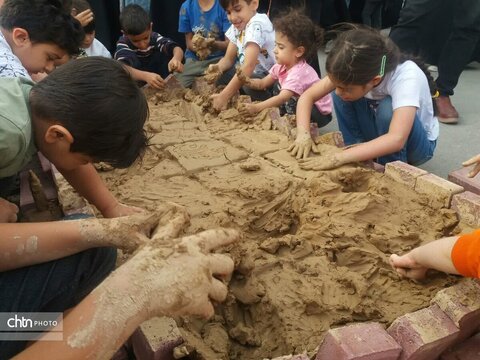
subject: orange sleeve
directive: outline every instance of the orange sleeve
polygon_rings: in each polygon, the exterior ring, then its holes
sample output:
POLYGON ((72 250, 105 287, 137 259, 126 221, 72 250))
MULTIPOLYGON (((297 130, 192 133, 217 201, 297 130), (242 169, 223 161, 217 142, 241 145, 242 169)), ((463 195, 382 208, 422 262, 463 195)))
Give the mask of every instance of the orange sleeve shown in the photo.
POLYGON ((471 277, 480 278, 480 228, 471 233, 459 236, 451 252, 452 263, 460 274, 467 277, 471 277))

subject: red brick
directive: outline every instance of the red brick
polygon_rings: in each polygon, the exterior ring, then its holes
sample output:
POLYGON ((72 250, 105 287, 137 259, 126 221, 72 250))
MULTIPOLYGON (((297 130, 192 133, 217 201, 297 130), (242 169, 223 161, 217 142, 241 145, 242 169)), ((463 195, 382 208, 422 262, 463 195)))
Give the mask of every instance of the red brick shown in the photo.
POLYGON ((213 93, 216 87, 215 84, 210 84, 206 81, 204 77, 196 77, 192 85, 192 90, 199 94, 207 94, 213 93))
POLYGON ((40 152, 38 152, 38 158, 43 171, 46 172, 50 171, 51 169, 52 163, 40 152))
POLYGON ((435 208, 443 208, 441 207, 449 208, 451 201, 453 195, 463 192, 465 190, 461 186, 451 182, 433 174, 429 174, 420 176, 416 179, 415 190, 419 193, 427 195, 430 205, 435 208))
POLYGON ((476 335, 467 340, 442 354, 439 360, 480 360, 480 334, 476 334, 476 335))
POLYGON ((454 344, 458 337, 460 331, 449 317, 436 305, 431 306, 405 315, 396 319, 386 331, 402 346, 403 350, 400 356, 400 360, 429 360, 436 359, 445 349, 454 344))
POLYGON ((460 341, 469 337, 480 327, 480 302, 477 300, 480 299, 480 285, 471 279, 463 279, 462 281, 455 285, 438 292, 432 300, 432 304, 437 304, 440 308, 454 323, 460 329, 459 340, 460 341))
POLYGON ((141 325, 131 337, 134 353, 137 359, 144 360, 174 360, 173 349, 184 342, 174 320, 167 317, 155 317, 141 324, 141 325))
POLYGON ((290 355, 273 358, 270 360, 310 360, 310 358, 308 355, 304 354, 299 354, 295 355, 290 355))
POLYGON ((373 164, 373 169, 378 172, 383 173, 385 172, 385 166, 375 162, 373 164))
POLYGON ((475 194, 469 191, 464 192, 459 194, 454 195, 452 199, 451 208, 455 210, 461 220, 471 226, 476 227, 480 227, 480 195, 475 194))
POLYGON ((329 330, 317 353, 316 360, 394 360, 398 359, 402 349, 388 333, 384 329, 379 323, 360 323, 329 330))
POLYGON ((391 178, 397 182, 404 184, 411 188, 414 188, 418 177, 429 174, 428 172, 413 166, 401 161, 393 161, 395 162, 390 162, 385 165, 384 173, 391 178))
POLYGON ((470 191, 476 194, 480 195, 480 175, 478 175, 473 178, 468 178, 468 174, 472 167, 467 168, 463 168, 450 172, 448 176, 448 180, 461 186, 466 190, 470 191))

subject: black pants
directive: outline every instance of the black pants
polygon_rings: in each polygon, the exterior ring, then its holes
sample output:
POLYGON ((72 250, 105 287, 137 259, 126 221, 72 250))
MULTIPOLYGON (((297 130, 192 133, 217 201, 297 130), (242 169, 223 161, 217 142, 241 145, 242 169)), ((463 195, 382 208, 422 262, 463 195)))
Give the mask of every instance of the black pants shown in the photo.
MULTIPOLYGON (((471 61, 480 38, 480 0, 457 0, 450 3, 452 10, 452 30, 441 49, 438 64, 439 75, 437 81, 437 86, 441 95, 446 96, 453 95, 454 89, 458 82, 459 76, 467 64, 471 61)), ((432 26, 439 26, 443 24, 436 24, 429 18, 429 14, 435 11, 441 2, 437 0, 408 0, 401 12, 398 24, 392 29, 390 36, 402 51, 421 56, 421 44, 419 40, 425 27, 432 26)))

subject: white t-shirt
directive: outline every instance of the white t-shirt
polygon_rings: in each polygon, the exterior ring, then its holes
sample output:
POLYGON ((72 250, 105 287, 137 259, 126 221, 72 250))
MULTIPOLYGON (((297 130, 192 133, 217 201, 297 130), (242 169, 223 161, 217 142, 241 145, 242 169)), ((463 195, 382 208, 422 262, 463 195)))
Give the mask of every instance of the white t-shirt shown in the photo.
POLYGON ((110 53, 102 43, 95 38, 94 39, 90 47, 84 49, 87 56, 101 56, 109 58, 113 58, 112 57, 110 53))
POLYGON ((266 74, 275 63, 275 59, 273 51, 275 44, 275 33, 272 24, 267 15, 258 13, 250 19, 243 31, 238 31, 232 24, 225 34, 225 35, 237 48, 237 59, 240 64, 243 64, 245 55, 245 48, 250 42, 257 44, 260 48, 260 52, 258 58, 258 63, 255 68, 254 72, 260 74, 266 74))
POLYGON ((437 139, 439 134, 439 125, 438 120, 434 115, 433 104, 427 78, 423 71, 412 61, 408 60, 403 63, 398 65, 394 71, 386 74, 382 82, 365 95, 367 99, 380 100, 389 95, 392 99, 392 103, 393 111, 400 107, 413 106, 417 108, 417 115, 423 126, 427 134, 427 138, 432 141, 437 139))
POLYGON ((23 77, 32 80, 28 72, 22 64, 18 57, 13 53, 11 48, 7 42, 2 32, 0 30, 0 77, 10 77, 8 78, 17 77, 23 77))

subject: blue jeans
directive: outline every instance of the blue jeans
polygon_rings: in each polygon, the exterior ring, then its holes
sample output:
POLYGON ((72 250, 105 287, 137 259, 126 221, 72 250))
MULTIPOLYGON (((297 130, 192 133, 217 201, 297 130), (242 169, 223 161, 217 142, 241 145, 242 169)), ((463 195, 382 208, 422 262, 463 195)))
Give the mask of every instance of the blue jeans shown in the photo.
MULTIPOLYGON (((0 312, 62 312, 76 305, 96 287, 115 268, 117 249, 106 248, 94 248, 63 258, 44 263, 7 271, 0 273, 0 312)), ((20 352, 26 347, 27 341, 0 341, 0 359, 8 359, 20 352)))
MULTIPOLYGON (((340 130, 342 134, 346 145, 350 145, 369 141, 388 133, 393 114, 392 102, 389 96, 379 101, 362 98, 356 101, 348 102, 343 100, 332 91, 334 107, 340 130)), ((406 143, 402 149, 398 152, 379 157, 376 161, 383 165, 389 162, 400 160, 407 163, 417 166, 422 164, 432 158, 436 145, 436 140, 432 141, 428 140, 426 132, 416 114, 412 128, 406 143)))

